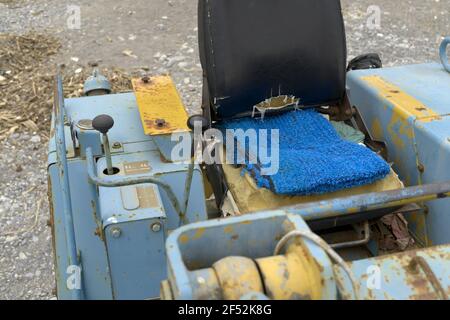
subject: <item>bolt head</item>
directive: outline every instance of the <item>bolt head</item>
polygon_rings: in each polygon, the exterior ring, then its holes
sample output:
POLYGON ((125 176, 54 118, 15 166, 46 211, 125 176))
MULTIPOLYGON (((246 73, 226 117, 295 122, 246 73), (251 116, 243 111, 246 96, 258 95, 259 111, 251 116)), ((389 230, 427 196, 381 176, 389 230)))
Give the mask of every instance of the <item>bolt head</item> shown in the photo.
POLYGON ((111 229, 111 236, 114 238, 119 238, 121 235, 121 229, 119 228, 115 228, 111 229))
POLYGON ((112 146, 114 149, 120 149, 122 147, 121 143, 117 142, 114 142, 112 146))
POLYGON ((151 226, 151 230, 156 233, 157 232, 161 231, 162 226, 161 225, 158 221, 157 223, 152 224, 151 226))
POLYGON ((163 127, 166 123, 167 122, 163 119, 156 119, 155 122, 156 126, 159 127, 163 127))

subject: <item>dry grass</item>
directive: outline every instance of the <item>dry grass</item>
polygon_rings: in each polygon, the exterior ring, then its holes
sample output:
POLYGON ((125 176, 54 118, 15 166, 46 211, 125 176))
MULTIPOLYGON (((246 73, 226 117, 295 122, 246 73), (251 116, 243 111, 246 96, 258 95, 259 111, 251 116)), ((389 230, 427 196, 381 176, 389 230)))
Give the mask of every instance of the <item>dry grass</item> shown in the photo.
MULTIPOLYGON (((50 126, 51 111, 53 104, 53 92, 56 69, 53 59, 61 47, 58 40, 50 36, 32 32, 24 35, 0 35, 0 140, 4 139, 16 131, 31 131, 47 137, 50 126)), ((92 68, 82 68, 78 66, 67 70, 63 69, 64 77, 64 91, 65 97, 81 97, 84 80, 92 73, 92 68)), ((102 68, 102 73, 110 79, 114 92, 131 90, 131 78, 125 71, 118 69, 110 69, 102 68)))
MULTIPOLYGON (((46 136, 49 130, 53 98, 54 77, 56 73, 56 67, 53 61, 61 46, 58 40, 50 36, 32 32, 25 35, 0 35, 0 140, 5 138, 17 131, 31 131, 46 136)), ((91 74, 92 68, 75 67, 70 70, 63 70, 64 76, 64 89, 65 97, 77 97, 82 95, 83 82, 91 74)), ((111 80, 114 92, 131 90, 130 76, 121 69, 104 69, 100 70, 111 80)))

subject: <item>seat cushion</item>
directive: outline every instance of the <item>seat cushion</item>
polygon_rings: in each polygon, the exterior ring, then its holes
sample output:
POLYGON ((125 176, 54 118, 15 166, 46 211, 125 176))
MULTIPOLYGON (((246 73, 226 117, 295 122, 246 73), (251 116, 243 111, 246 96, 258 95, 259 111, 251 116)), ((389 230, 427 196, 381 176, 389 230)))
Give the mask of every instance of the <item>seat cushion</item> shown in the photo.
MULTIPOLYGON (((391 168, 382 158, 366 147, 349 141, 343 140, 336 131, 331 123, 320 114, 313 110, 305 111, 299 110, 265 118, 264 120, 248 118, 227 121, 222 124, 222 129, 241 129, 245 132, 249 129, 266 129, 269 137, 273 129, 279 129, 279 171, 272 175, 263 175, 263 169, 273 165, 273 163, 263 164, 256 149, 249 148, 249 141, 237 140, 235 154, 244 153, 251 156, 247 158, 243 173, 247 172, 252 176, 259 187, 269 189, 276 194, 293 196, 318 195, 371 184, 386 177, 390 172, 391 168), (249 159, 257 159, 257 161, 249 161, 249 159)), ((269 155, 274 156, 275 146, 268 142, 267 147, 269 155)), ((257 147, 261 146, 264 141, 258 138, 257 147)))
POLYGON ((224 119, 246 114, 252 111, 253 106, 269 98, 284 95, 292 95, 300 99, 300 103, 305 106, 318 106, 334 104, 341 101, 345 92, 346 58, 346 49, 345 32, 339 0, 282 0, 272 1, 250 0, 199 0, 199 42, 201 63, 208 82, 210 103, 217 119, 224 119))

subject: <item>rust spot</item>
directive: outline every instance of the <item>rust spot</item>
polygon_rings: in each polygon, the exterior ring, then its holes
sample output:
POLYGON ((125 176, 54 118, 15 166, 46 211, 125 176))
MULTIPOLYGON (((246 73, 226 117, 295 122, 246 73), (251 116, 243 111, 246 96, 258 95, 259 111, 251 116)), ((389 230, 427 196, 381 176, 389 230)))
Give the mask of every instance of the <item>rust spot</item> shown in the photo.
POLYGON ((180 241, 180 243, 185 244, 188 242, 189 242, 189 238, 186 234, 182 234, 184 235, 181 235, 179 239, 180 241))
POLYGON ((98 219, 97 214, 96 208, 95 201, 92 200, 91 202, 91 206, 94 220, 97 226, 97 227, 94 232, 94 236, 95 235, 99 237, 101 241, 105 242, 105 236, 103 230, 102 222, 98 219))
POLYGON ((233 232, 233 228, 232 226, 228 226, 224 228, 224 233, 229 234, 233 232))
POLYGON ((195 234, 193 238, 195 240, 200 239, 202 237, 206 230, 205 228, 199 228, 195 233, 195 234))
MULTIPOLYGON (((54 209, 52 191, 52 184, 50 176, 48 176, 48 188, 47 193, 49 205, 49 212, 50 218, 49 218, 51 226, 52 244, 53 258, 55 269, 58 265, 57 261, 56 240, 56 235, 54 219, 54 209)), ((57 287, 59 282, 58 279, 59 272, 55 272, 55 284, 54 293, 53 295, 57 296, 57 287)))

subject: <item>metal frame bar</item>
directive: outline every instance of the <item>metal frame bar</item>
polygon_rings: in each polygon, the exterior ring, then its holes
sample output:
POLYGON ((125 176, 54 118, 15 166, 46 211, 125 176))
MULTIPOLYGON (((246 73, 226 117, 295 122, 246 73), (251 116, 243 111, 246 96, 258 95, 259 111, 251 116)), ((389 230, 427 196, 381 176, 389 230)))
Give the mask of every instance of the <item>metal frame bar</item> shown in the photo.
POLYGON ((420 202, 425 202, 450 197, 450 182, 437 183, 420 186, 410 187, 403 189, 390 191, 370 193, 347 197, 339 198, 327 201, 314 202, 279 208, 282 210, 301 215, 306 221, 326 219, 355 214, 362 212, 367 212, 382 209, 401 207, 405 205, 420 202))
MULTIPOLYGON (((57 162, 59 171, 59 175, 63 201, 63 205, 64 225, 66 233, 66 242, 68 257, 69 259, 68 264, 69 266, 74 265, 78 266, 81 270, 79 257, 76 242, 73 218, 73 214, 70 188, 68 172, 68 166, 66 153, 66 149, 64 125, 65 114, 62 78, 60 74, 57 74, 55 82, 54 109, 55 121, 55 130, 57 162)), ((72 298, 75 300, 81 300, 82 294, 82 288, 78 289, 72 289, 72 298)))
MULTIPOLYGON (((169 185, 161 181, 161 180, 146 176, 123 178, 101 178, 96 175, 95 164, 93 153, 90 146, 86 151, 87 171, 90 183, 99 186, 109 188, 129 186, 149 183, 160 186, 166 193, 172 205, 179 216, 182 223, 185 224, 189 223, 186 219, 187 207, 182 209, 182 208, 176 196, 169 185)), ((194 169, 194 165, 190 165, 188 173, 188 177, 192 176, 194 169)), ((184 197, 189 197, 190 192, 186 192, 184 197)), ((185 198, 183 203, 185 206, 188 202, 185 198)), ((193 180, 188 178, 188 180, 193 180)))
POLYGON ((449 58, 448 58, 446 50, 448 45, 450 44, 450 37, 446 37, 443 41, 440 47, 440 58, 443 65, 445 69, 449 72, 450 72, 450 65, 449 58))

